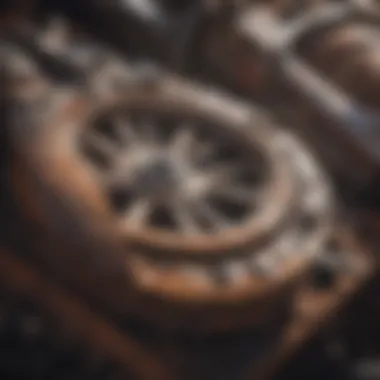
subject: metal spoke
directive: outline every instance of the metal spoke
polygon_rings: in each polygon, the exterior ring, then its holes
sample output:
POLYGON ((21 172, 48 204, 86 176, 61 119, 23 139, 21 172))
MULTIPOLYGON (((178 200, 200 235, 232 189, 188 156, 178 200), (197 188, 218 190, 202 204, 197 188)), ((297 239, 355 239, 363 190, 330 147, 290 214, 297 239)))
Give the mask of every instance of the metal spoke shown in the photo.
POLYGON ((196 212, 199 217, 215 230, 219 230, 226 227, 226 220, 220 212, 210 205, 210 203, 204 200, 199 200, 194 206, 194 212, 196 212))
POLYGON ((194 147, 195 139, 194 132, 191 126, 187 125, 183 128, 178 128, 175 132, 171 144, 171 149, 174 153, 186 158, 190 158, 191 152, 194 147))
POLYGON ((245 183, 245 174, 254 174, 256 161, 249 162, 244 155, 230 156, 227 149, 224 157, 221 150, 228 147, 232 141, 220 141, 197 133, 196 125, 185 121, 178 123, 176 129, 172 130, 173 122, 167 123, 167 115, 164 123, 156 120, 151 113, 145 113, 138 119, 132 115, 119 112, 109 118, 113 136, 102 135, 102 130, 92 134, 90 142, 100 151, 113 159, 101 179, 108 190, 116 189, 115 204, 119 201, 118 190, 134 195, 132 202, 129 197, 118 210, 122 225, 126 228, 164 228, 184 236, 197 236, 215 233, 245 221, 249 214, 253 213, 261 191, 256 183, 245 183), (166 210, 162 219, 157 208, 161 205, 166 210), (149 185, 144 184, 145 178, 149 178, 149 185), (169 173, 167 176, 154 173, 169 173))
POLYGON ((159 140, 158 137, 158 128, 151 122, 146 120, 139 123, 138 128, 141 133, 141 137, 143 141, 146 141, 150 143, 155 143, 159 140))
POLYGON ((137 199, 127 210, 125 214, 126 220, 131 225, 135 227, 140 227, 145 224, 152 210, 152 205, 149 200, 144 198, 137 199))
POLYGON ((201 164, 206 162, 212 158, 213 156, 217 151, 217 146, 213 143, 207 142, 209 143, 199 143, 199 147, 198 148, 194 150, 193 157, 193 161, 197 164, 201 164))
POLYGON ((220 162, 207 167, 205 173, 210 179, 214 187, 218 187, 226 184, 230 184, 236 177, 238 173, 242 171, 241 164, 234 162, 220 162))
POLYGON ((121 186, 128 187, 132 184, 133 173, 133 169, 128 170, 126 167, 124 171, 118 170, 113 170, 109 173, 103 176, 104 181, 109 188, 116 188, 121 186))
POLYGON ((117 136, 120 140, 122 143, 127 144, 135 143, 138 141, 138 137, 132 126, 130 122, 124 118, 118 117, 114 120, 113 124, 117 135, 117 136))
POLYGON ((185 233, 200 233, 201 229, 191 208, 186 202, 174 201, 170 207, 174 218, 180 230, 185 233))
POLYGON ((210 193, 213 195, 218 196, 222 198, 230 200, 242 205, 253 203, 257 199, 258 195, 257 191, 238 185, 232 185, 228 186, 219 186, 212 189, 210 193))

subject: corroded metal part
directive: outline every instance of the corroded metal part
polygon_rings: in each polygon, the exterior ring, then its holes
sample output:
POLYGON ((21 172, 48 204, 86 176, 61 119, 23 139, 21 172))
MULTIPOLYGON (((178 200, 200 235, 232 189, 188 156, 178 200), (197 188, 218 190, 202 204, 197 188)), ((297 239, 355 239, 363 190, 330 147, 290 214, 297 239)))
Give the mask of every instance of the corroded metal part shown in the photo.
MULTIPOLYGON (((11 121, 10 135, 12 152, 11 183, 17 205, 17 236, 25 236, 25 242, 14 242, 17 253, 43 273, 41 277, 10 255, 0 253, 0 282, 44 306, 68 335, 116 360, 126 372, 132 370, 132 377, 150 380, 222 378, 223 367, 213 370, 212 353, 191 352, 203 347, 208 337, 212 337, 225 347, 232 345, 229 337, 249 334, 250 345, 258 348, 249 357, 248 379, 271 379, 275 370, 337 314, 371 276, 374 267, 371 257, 355 238, 356 232, 344 225, 327 177, 303 142, 268 117, 263 110, 239 102, 212 89, 189 82, 147 65, 134 68, 103 47, 68 30, 64 22, 53 22, 46 31, 35 34, 31 28, 30 39, 13 29, 12 42, 1 46, 8 72, 11 121), (267 342, 259 341, 252 331, 273 332, 267 342), (80 295, 82 303, 61 291, 62 286, 80 295), (140 336, 135 320, 149 322, 140 336), (88 302, 96 313, 90 312, 82 304, 88 302), (99 317, 99 313, 113 319, 108 323, 99 317), (141 339, 144 349, 134 342, 141 339), (124 334, 110 325, 123 328, 124 334)), ((304 66, 288 59, 288 72, 303 73, 304 66)), ((27 321, 20 326, 33 334, 36 324, 27 321)), ((321 85, 305 70, 309 85, 321 85)), ((233 363, 226 353, 218 356, 220 362, 233 363)), ((318 90, 323 94, 326 89, 322 84, 318 90)), ((237 368, 235 378, 244 372, 237 368)))
MULTIPOLYGON (((163 73, 160 78, 146 82, 129 67, 111 55, 104 53, 103 58, 86 68, 86 83, 78 85, 57 85, 36 70, 14 67, 11 97, 18 106, 11 131, 16 157, 18 177, 13 180, 20 200, 31 217, 38 219, 44 230, 70 242, 91 261, 87 271, 91 273, 85 287, 97 287, 96 271, 100 262, 109 261, 103 268, 105 288, 98 301, 111 306, 113 312, 139 315, 154 322, 203 329, 229 328, 260 323, 287 299, 306 270, 323 251, 331 235, 334 223, 333 198, 328 180, 300 141, 288 132, 280 129, 258 109, 234 101, 228 97, 163 73), (21 122, 19 109, 28 115, 29 136, 25 138, 25 119, 21 122), (160 307, 148 312, 150 303, 167 302, 167 309, 160 307), (143 301, 135 306, 133 294, 139 294, 143 301), (116 271, 118 280, 109 280, 116 271), (194 326, 194 317, 200 324, 194 326)), ((72 271, 75 249, 71 255, 55 253, 55 272, 72 271)), ((76 285, 80 287, 80 278, 75 278, 76 285)))

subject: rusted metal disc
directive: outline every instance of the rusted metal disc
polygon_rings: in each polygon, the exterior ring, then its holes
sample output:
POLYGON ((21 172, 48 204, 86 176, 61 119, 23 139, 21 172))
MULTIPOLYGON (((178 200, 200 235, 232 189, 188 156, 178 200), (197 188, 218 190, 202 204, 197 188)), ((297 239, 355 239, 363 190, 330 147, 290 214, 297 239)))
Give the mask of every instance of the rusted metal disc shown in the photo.
MULTIPOLYGON (((29 132, 26 138, 25 125, 16 117, 11 131, 16 155, 23 164, 21 176, 33 179, 27 188, 19 186, 17 194, 27 213, 39 214, 39 220, 47 232, 70 240, 89 238, 88 251, 98 244, 97 254, 109 261, 125 267, 125 275, 130 281, 118 285, 134 288, 140 301, 116 302, 112 309, 118 313, 133 314, 153 322, 196 329, 211 328, 228 328, 258 323, 266 319, 271 311, 286 303, 286 297, 318 253, 323 250, 333 220, 331 196, 327 180, 303 145, 289 133, 280 129, 259 110, 236 102, 228 97, 166 75, 153 84, 143 85, 133 80, 133 75, 110 60, 90 73, 88 87, 53 86, 36 75, 30 67, 24 70, 29 88, 14 82, 12 97, 27 111, 29 132)), ((117 288, 114 293, 123 294, 123 289, 117 288)))

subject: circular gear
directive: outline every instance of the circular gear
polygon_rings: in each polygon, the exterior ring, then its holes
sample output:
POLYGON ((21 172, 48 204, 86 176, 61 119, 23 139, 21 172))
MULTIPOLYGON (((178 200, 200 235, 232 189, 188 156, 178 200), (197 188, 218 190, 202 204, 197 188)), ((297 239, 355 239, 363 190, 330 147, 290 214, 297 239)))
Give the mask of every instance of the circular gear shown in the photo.
MULTIPOLYGON (((47 232, 67 241, 88 241, 89 256, 95 246, 96 253, 124 274, 128 281, 108 286, 102 301, 118 314, 131 314, 153 322, 192 329, 218 329, 263 323, 280 306, 289 305, 288 295, 329 238, 332 219, 332 200, 325 178, 300 142, 286 132, 280 130, 257 109, 244 106, 213 92, 167 77, 143 86, 130 81, 131 75, 124 82, 111 77, 102 75, 107 81, 106 91, 98 85, 96 91, 47 89, 37 85, 32 95, 15 84, 13 97, 26 107, 34 123, 28 123, 31 131, 27 137, 20 123, 15 122, 11 131, 18 164, 14 183, 19 201, 30 216, 39 215, 39 222, 47 232), (132 287, 137 297, 123 299, 121 294, 129 292, 132 287)), ((99 284, 91 283, 93 292, 99 284)), ((108 68, 104 73, 116 73, 108 68)))
POLYGON ((254 136, 232 118, 221 118, 194 103, 191 107, 162 97, 142 97, 133 95, 124 97, 110 109, 106 109, 91 122, 82 137, 84 154, 99 178, 102 188, 107 197, 107 203, 117 216, 119 234, 139 246, 173 253, 214 254, 249 246, 271 234, 284 216, 293 201, 292 169, 284 162, 278 159, 279 153, 268 144, 268 135, 259 129, 254 136))

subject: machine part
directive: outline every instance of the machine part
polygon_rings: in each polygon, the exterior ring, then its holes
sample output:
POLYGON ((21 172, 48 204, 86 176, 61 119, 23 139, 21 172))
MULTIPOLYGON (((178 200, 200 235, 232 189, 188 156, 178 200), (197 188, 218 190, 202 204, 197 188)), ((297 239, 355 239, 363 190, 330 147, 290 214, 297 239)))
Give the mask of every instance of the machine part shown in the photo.
POLYGON ((300 142, 290 134, 280 129, 257 109, 240 104, 229 98, 163 74, 154 84, 133 80, 133 71, 106 52, 100 66, 88 67, 87 86, 66 86, 49 83, 35 61, 25 58, 29 65, 10 67, 12 74, 11 98, 17 107, 10 130, 15 152, 13 179, 18 202, 31 218, 37 219, 44 233, 40 236, 46 251, 38 258, 53 265, 48 270, 91 292, 102 282, 102 290, 96 294, 97 301, 113 312, 134 315, 175 328, 185 326, 191 329, 226 329, 259 324, 276 314, 273 310, 288 304, 294 288, 318 255, 323 252, 334 227, 335 220, 333 199, 327 179, 300 142), (46 233, 66 242, 66 248, 52 256, 47 247, 46 233), (73 254, 68 254, 67 244, 71 244, 73 254), (85 281, 81 271, 89 273, 85 281))
MULTIPOLYGON (((175 20, 179 14, 173 15, 170 6, 163 6, 162 2, 151 0, 141 9, 143 3, 137 7, 132 0, 123 3, 114 0, 106 13, 99 1, 88 3, 83 0, 79 3, 79 13, 61 3, 57 7, 75 18, 85 15, 88 21, 94 19, 93 13, 98 14, 96 21, 104 26, 96 31, 104 37, 117 29, 118 37, 107 36, 109 41, 115 43, 123 53, 132 54, 132 49, 117 43, 121 38, 125 44, 138 42, 141 49, 150 51, 150 56, 163 59, 162 55, 188 66, 200 60, 201 70, 206 64, 211 72, 220 72, 219 80, 248 95, 257 94, 259 98, 263 96, 263 86, 268 87, 268 78, 277 79, 277 72, 301 92, 321 112, 345 129, 343 133, 351 135, 360 140, 363 128, 373 131, 377 123, 378 115, 373 116, 359 105, 353 103, 349 97, 335 89, 334 85, 342 86, 342 81, 346 83, 354 98, 364 101, 366 107, 372 105, 366 101, 377 91, 371 77, 376 74, 376 68, 369 70, 376 62, 375 50, 367 45, 375 41, 378 12, 373 2, 364 0, 307 1, 300 4, 293 1, 255 2, 221 2, 212 13, 207 1, 195 1, 193 5, 187 3, 179 10, 182 16, 188 14, 185 18, 179 18, 178 26, 175 20), (312 78, 316 75, 299 60, 310 57, 312 68, 329 77, 332 70, 328 65, 335 64, 341 74, 342 65, 337 63, 347 57, 339 52, 342 47, 351 56, 359 48, 362 54, 355 54, 355 75, 351 75, 350 63, 346 73, 331 86, 325 86, 323 78, 312 78), (130 40, 142 28, 145 32, 143 41, 130 40), (146 13, 153 14, 161 13, 160 23, 153 21, 153 15, 147 19, 146 13), (366 79, 359 82, 363 91, 354 86, 360 75, 367 75, 366 79), (333 98, 341 98, 337 109, 332 106, 338 102, 329 101, 333 98), (223 9, 232 5, 235 11, 225 13, 223 9), (347 37, 346 28, 352 29, 353 24, 355 29, 347 37), (311 79, 318 88, 309 88, 311 79), (344 47, 345 43, 351 46, 348 50, 344 47), (299 49, 299 45, 304 45, 306 49, 299 49), (150 50, 147 45, 155 45, 150 50), (324 53, 318 54, 323 47, 324 53), (155 53, 157 47, 161 52, 155 53), (357 26, 361 31, 356 32, 357 26), (373 37, 367 38, 368 33, 373 37), (193 43, 195 51, 191 48, 193 43)), ((363 144, 369 156, 374 156, 371 140, 366 134, 363 144)), ((379 161, 376 155, 373 160, 379 161)))
MULTIPOLYGON (((0 253, 0 272, 1 304, 0 335, 5 333, 17 335, 23 350, 18 351, 18 359, 22 360, 22 353, 32 346, 34 355, 29 357, 35 371, 49 379, 77 375, 92 379, 134 378, 151 380, 156 379, 168 380, 172 379, 205 380, 215 373, 222 379, 237 378, 262 380, 272 378, 282 362, 287 359, 330 320, 366 281, 371 273, 371 261, 364 250, 353 242, 351 230, 344 230, 330 243, 325 253, 328 257, 344 252, 341 263, 350 264, 337 267, 337 280, 329 290, 315 288, 305 279, 291 305, 291 317, 282 332, 269 339, 269 345, 247 330, 243 333, 250 343, 246 342, 240 335, 218 335, 217 346, 230 347, 231 342, 243 342, 236 345, 235 355, 241 351, 244 360, 235 360, 233 374, 227 365, 224 372, 217 369, 225 362, 233 360, 226 349, 219 350, 207 339, 197 343, 149 332, 151 341, 136 333, 136 327, 123 328, 124 332, 118 331, 86 309, 81 302, 45 280, 37 273, 16 259, 15 254, 4 251, 0 253), (13 329, 2 330, 11 311, 13 329), (202 357, 196 353, 197 347, 207 349, 202 357), (59 365, 64 365, 64 371, 59 372, 59 365), (54 350, 48 347, 53 340, 54 350), (247 350, 253 344, 256 348, 247 350)), ((8 354, 12 356, 12 346, 7 346, 8 354)), ((35 372, 29 372, 29 379, 35 372)))
MULTIPOLYGON (((53 278, 64 277, 66 285, 76 276, 77 291, 80 286, 87 304, 96 292, 97 298, 107 309, 107 297, 112 298, 113 305, 124 306, 127 302, 132 307, 126 312, 122 311, 122 316, 130 315, 132 308, 137 307, 136 315, 163 326, 178 324, 178 320, 183 318, 184 324, 180 326, 189 329, 218 330, 234 328, 238 325, 254 325, 261 331, 272 331, 276 328, 276 335, 264 344, 246 329, 232 341, 231 335, 211 334, 221 350, 208 350, 203 334, 197 345, 182 339, 181 334, 168 335, 162 332, 161 340, 154 334, 145 333, 153 342, 143 345, 147 350, 144 355, 139 345, 133 343, 137 340, 146 343, 137 333, 134 324, 122 329, 129 335, 118 333, 106 323, 94 323, 100 320, 76 302, 69 302, 62 294, 52 290, 51 285, 39 279, 36 286, 36 277, 30 276, 31 271, 14 259, 16 254, 0 256, 0 276, 7 288, 17 288, 20 294, 28 294, 45 308, 54 309, 54 315, 62 325, 70 320, 69 331, 87 345, 111 352, 126 369, 132 368, 132 378, 198 380, 217 378, 221 380, 247 375, 247 379, 268 379, 282 362, 287 359, 331 319, 371 275, 372 265, 371 259, 361 246, 354 241, 355 232, 350 230, 336 231, 341 222, 329 213, 332 199, 326 180, 300 142, 286 132, 280 131, 257 110, 248 108, 222 96, 164 75, 161 81, 157 79, 157 71, 148 69, 148 77, 130 71, 123 62, 117 62, 110 54, 102 53, 108 59, 100 61, 105 65, 86 70, 89 82, 85 88, 60 80, 60 85, 54 83, 54 75, 46 75, 46 66, 41 70, 40 57, 33 62, 22 49, 6 50, 14 58, 16 53, 19 59, 14 60, 11 94, 13 105, 12 143, 13 153, 13 187, 16 191, 16 199, 20 201, 22 214, 30 219, 26 225, 27 251, 23 258, 39 257, 43 262, 55 265, 55 269, 46 272, 53 278), (133 128, 137 123, 124 128, 128 133, 131 129, 141 136, 151 137, 154 144, 178 128, 176 121, 186 116, 193 120, 193 99, 206 103, 211 116, 205 120, 214 124, 215 113, 221 113, 217 120, 221 127, 213 126, 207 131, 223 148, 227 145, 248 146, 247 152, 255 151, 239 138, 235 138, 227 125, 232 113, 237 120, 260 119, 259 127, 247 123, 247 127, 235 126, 237 136, 248 128, 260 131, 261 119, 268 130, 265 134, 274 138, 273 146, 284 153, 279 155, 290 169, 291 182, 295 188, 292 192, 296 201, 289 210, 284 210, 289 220, 278 224, 265 240, 253 239, 246 245, 251 249, 248 254, 238 244, 236 250, 209 251, 201 254, 195 250, 178 250, 178 245, 169 249, 163 249, 157 240, 141 240, 141 233, 134 233, 126 239, 123 233, 112 234, 119 218, 111 207, 101 175, 97 181, 99 171, 108 174, 109 165, 102 166, 103 143, 114 143, 109 158, 120 157, 120 151, 130 152, 114 135, 117 125, 107 123, 96 125, 98 110, 101 117, 112 115, 112 111, 119 109, 120 93, 131 103, 134 98, 142 110, 142 102, 149 98, 148 106, 156 105, 152 111, 153 121, 162 121, 158 116, 177 116, 171 127, 161 123, 150 128, 133 128), (232 300, 222 299, 225 308, 217 307, 217 302, 212 299, 217 294, 209 292, 210 298, 201 303, 194 296, 191 307, 181 293, 176 299, 167 291, 168 287, 157 296, 147 285, 143 293, 137 285, 138 300, 129 301, 129 290, 119 276, 125 278, 130 266, 129 260, 156 260, 165 269, 178 271, 178 264, 197 264, 202 269, 211 264, 214 279, 223 278, 217 286, 235 286, 235 278, 241 276, 240 268, 227 269, 234 281, 226 284, 224 271, 219 270, 223 263, 234 264, 235 258, 252 257, 259 246, 264 270, 255 271, 252 277, 260 276, 263 284, 254 295, 262 296, 262 303, 254 302, 256 310, 251 310, 243 303, 244 297, 235 300, 243 306, 238 309, 232 300), (58 172, 62 166, 55 164, 66 162, 66 150, 81 158, 74 164, 86 167, 83 171, 84 177, 90 173, 103 195, 99 200, 106 203, 106 213, 95 211, 90 207, 74 212, 77 206, 87 202, 85 192, 77 194, 76 179, 63 169, 53 178, 51 174, 53 166, 58 172), (58 140, 56 134, 63 119, 63 113, 70 120, 70 111, 85 108, 92 100, 90 118, 85 111, 83 129, 77 121, 74 113, 72 119, 80 131, 77 139, 65 139, 66 134, 62 127, 61 136, 68 145, 64 149, 58 144, 47 145, 58 140), (290 261, 299 267, 299 278, 286 290, 278 291, 277 286, 287 274, 282 272, 290 261), (331 274, 332 281, 322 287, 312 281, 309 275, 316 265, 331 274), (249 336, 250 346, 241 347, 243 360, 237 360, 236 368, 231 369, 234 358, 229 356, 229 352, 239 353, 239 343, 242 335, 249 336), (272 300, 265 291, 259 294, 273 279, 278 293, 272 300), (55 197, 54 191, 71 188, 72 198, 55 197), (277 315, 287 316, 281 322, 286 325, 275 326, 271 317, 277 315), (100 144, 90 144, 94 131, 100 134, 100 144), (127 249, 115 244, 119 239, 128 240, 127 249), (317 219, 317 227, 310 228, 310 217, 317 219), (235 318, 238 313, 248 313, 245 320, 235 318), (183 106, 172 109, 167 105, 167 101, 183 106), (152 351, 164 367, 160 365, 149 355, 152 351), (157 136, 143 133, 158 131, 164 134, 157 136), (32 104, 43 98, 39 109, 32 104), (69 107, 79 99, 84 102, 73 107, 69 107), (45 146, 39 138, 45 133, 45 146), (297 262, 301 255, 305 255, 303 263, 297 262), (111 238, 106 241, 102 240, 109 232, 111 238), (50 158, 59 158, 50 166, 50 158), (196 303, 202 310, 193 311, 196 303), (105 215, 104 223, 97 221, 105 215), (48 181, 59 177, 59 182, 48 181), (247 364, 252 366, 251 371, 247 371, 247 364), (78 204, 69 202, 78 199, 78 204), (38 176, 48 172, 49 176, 38 176), (97 272, 93 265, 97 261, 97 272), (102 340, 100 332, 105 332, 102 340), (50 95, 44 99, 42 94, 50 95), (181 107, 187 107, 188 113, 181 107), (320 229, 323 224, 327 229, 320 229), (271 325, 265 324, 270 319, 271 325), (38 123, 27 123, 34 120, 38 123), (148 298, 144 293, 150 293, 148 298)), ((271 170, 266 158, 268 148, 264 147, 258 165, 264 173, 271 170)), ((79 54, 80 62, 95 62, 86 54, 79 54)), ((268 188, 268 178, 259 176, 258 184, 268 188)), ((142 273, 131 266, 134 281, 142 273)), ((129 116, 130 106, 121 114, 129 116)), ((214 156, 210 163, 221 163, 214 156)), ((246 162, 238 160, 237 167, 246 162)), ((112 326, 117 322, 113 318, 112 326)), ((140 229, 147 229, 145 224, 140 229)), ((41 265, 40 270, 47 268, 41 265)))
POLYGON ((379 18, 377 10, 371 2, 358 0, 346 1, 340 0, 334 1, 312 0, 301 3, 290 1, 259 2, 229 2, 212 6, 209 2, 197 1, 193 4, 187 3, 175 10, 156 1, 150 1, 143 10, 133 5, 133 1, 120 2, 114 1, 106 10, 100 1, 90 3, 81 0, 76 11, 65 2, 57 5, 58 9, 111 43, 125 54, 152 57, 179 71, 189 69, 192 75, 201 75, 203 79, 215 81, 269 107, 290 124, 318 150, 325 164, 339 180, 360 187, 367 186, 377 178, 379 164, 377 126, 380 119, 374 101, 377 89, 376 68, 377 60, 375 50, 368 47, 376 38, 367 38, 368 33, 375 36, 379 18), (345 58, 354 53, 355 59, 345 58), (301 103, 304 112, 298 112, 301 103), (345 31, 351 29, 350 38, 345 31), (316 127, 304 129, 310 124, 316 127), (160 13, 160 18, 151 15, 160 13), (346 53, 339 54, 342 48, 346 53), (130 37, 138 35, 139 39, 130 37), (233 4, 233 12, 229 7, 233 4))
POLYGON ((270 107, 291 124, 319 150, 321 157, 338 177, 351 180, 351 184, 368 185, 378 174, 379 163, 377 129, 379 116, 373 100, 367 101, 376 91, 376 81, 371 79, 377 72, 368 65, 376 65, 375 51, 366 47, 370 43, 368 37, 351 37, 345 32, 347 27, 356 35, 375 34, 379 19, 377 10, 359 1, 321 1, 300 10, 283 14, 272 4, 252 4, 243 8, 229 20, 222 19, 206 26, 195 44, 196 50, 191 56, 205 57, 198 64, 198 71, 208 67, 207 74, 220 73, 214 79, 242 94, 270 107), (354 82, 364 75, 368 78, 361 80, 360 88, 356 88, 354 82), (349 66, 344 75, 341 69, 345 65, 349 66), (364 53, 353 53, 356 48, 364 53), (368 34, 363 29, 372 29, 368 34), (345 36, 344 42, 339 36, 345 36), (299 112, 301 103, 303 112, 299 112), (343 50, 348 54, 339 53, 343 50), (348 58, 350 52, 352 60, 348 58))
MULTIPOLYGON (((322 132, 301 132, 316 146, 336 176, 347 178, 362 187, 377 178, 379 160, 376 133, 379 115, 367 109, 372 103, 358 104, 339 89, 343 80, 353 93, 361 92, 354 99, 362 100, 369 99, 378 90, 371 78, 378 72, 370 68, 377 63, 374 52, 367 53, 363 46, 372 43, 356 41, 351 45, 362 45, 364 53, 355 56, 355 64, 348 64, 346 79, 336 81, 330 85, 318 74, 330 76, 331 72, 325 73, 319 61, 311 62, 312 71, 301 62, 314 54, 325 62, 339 62, 346 57, 340 54, 335 46, 341 39, 339 35, 347 36, 344 29, 340 35, 339 30, 347 24, 359 24, 360 30, 369 26, 371 35, 376 34, 374 24, 378 26, 378 12, 373 2, 364 0, 309 0, 301 3, 287 0, 251 2, 243 1, 202 1, 186 2, 174 8, 171 3, 153 0, 142 2, 137 6, 133 0, 122 1, 115 0, 105 8, 101 1, 81 0, 73 7, 65 2, 56 4, 57 9, 82 24, 126 54, 152 57, 178 71, 188 69, 197 75, 203 71, 207 80, 211 78, 257 101, 273 107, 273 102, 281 105, 278 113, 292 124, 307 125, 313 120, 315 124, 325 124, 326 134, 333 135, 334 144, 327 144, 322 132), (273 101, 273 94, 282 94, 277 85, 285 79, 289 89, 296 89, 298 95, 276 97, 273 101), (296 104, 305 103, 312 109, 306 110, 307 118, 289 115, 289 109, 298 108, 296 104), (355 176, 346 170, 349 165, 342 164, 342 154, 357 167, 355 176), (284 98, 293 99, 293 104, 284 104, 284 98), (327 51, 319 55, 319 44, 327 51), (350 74, 352 65, 356 67, 355 75, 350 74), (335 59, 335 53, 328 53, 331 49, 337 52, 339 59, 335 59), (324 47, 325 33, 330 42, 324 47), (306 52, 298 48, 299 44, 305 46, 306 52), (357 79, 364 75, 366 80, 357 79), (355 85, 360 80, 360 87, 355 85), (138 39, 130 37, 138 35, 138 39)), ((337 64, 340 78, 342 64, 337 64)))
POLYGON ((200 337, 193 334, 185 338, 180 334, 158 334, 149 330, 138 336, 130 326, 128 330, 155 353, 171 370, 175 379, 191 380, 195 379, 206 380, 214 377, 223 380, 237 379, 258 380, 276 379, 284 364, 290 361, 294 355, 319 333, 323 335, 324 329, 335 325, 335 321, 348 304, 372 277, 374 268, 371 254, 354 238, 355 232, 347 227, 339 230, 326 246, 324 254, 319 257, 319 267, 323 261, 334 274, 334 280, 329 287, 315 286, 312 276, 305 276, 289 305, 289 317, 285 324, 269 327, 260 324, 259 330, 246 330, 239 332, 231 332, 227 334, 213 334, 200 337))

